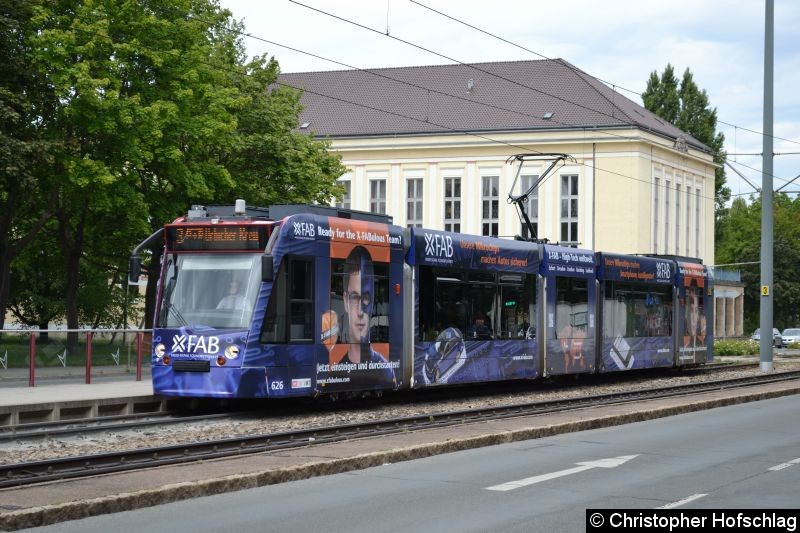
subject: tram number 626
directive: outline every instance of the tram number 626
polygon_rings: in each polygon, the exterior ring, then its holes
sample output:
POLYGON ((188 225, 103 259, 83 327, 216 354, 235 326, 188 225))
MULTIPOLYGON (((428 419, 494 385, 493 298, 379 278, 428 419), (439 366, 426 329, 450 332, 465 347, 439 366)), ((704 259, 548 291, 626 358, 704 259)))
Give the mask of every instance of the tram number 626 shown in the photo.
POLYGON ((284 388, 284 383, 281 379, 276 381, 272 381, 270 384, 270 389, 273 390, 283 390, 284 388))

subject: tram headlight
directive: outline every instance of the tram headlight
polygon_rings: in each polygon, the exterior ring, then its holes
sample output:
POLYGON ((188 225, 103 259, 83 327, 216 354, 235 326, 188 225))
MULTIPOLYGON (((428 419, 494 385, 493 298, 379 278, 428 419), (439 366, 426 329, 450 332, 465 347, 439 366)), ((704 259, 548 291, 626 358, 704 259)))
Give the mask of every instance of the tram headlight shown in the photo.
POLYGON ((224 354, 227 359, 236 359, 239 355, 240 351, 238 346, 236 345, 229 345, 225 350, 224 354))
POLYGON ((155 347, 154 352, 157 358, 159 359, 163 358, 165 354, 166 348, 164 344, 159 344, 155 347))
POLYGON ((227 360, 226 358, 222 356, 218 356, 216 361, 218 366, 224 366, 227 360))

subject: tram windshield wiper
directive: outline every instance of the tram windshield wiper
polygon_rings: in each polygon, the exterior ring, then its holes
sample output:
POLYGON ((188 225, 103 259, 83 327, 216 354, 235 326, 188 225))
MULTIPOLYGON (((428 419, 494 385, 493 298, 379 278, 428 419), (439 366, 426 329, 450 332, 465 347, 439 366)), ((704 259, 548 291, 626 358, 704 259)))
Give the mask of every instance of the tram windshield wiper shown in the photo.
POLYGON ((188 326, 189 324, 175 305, 171 303, 165 303, 168 313, 170 313, 178 320, 179 326, 188 326))

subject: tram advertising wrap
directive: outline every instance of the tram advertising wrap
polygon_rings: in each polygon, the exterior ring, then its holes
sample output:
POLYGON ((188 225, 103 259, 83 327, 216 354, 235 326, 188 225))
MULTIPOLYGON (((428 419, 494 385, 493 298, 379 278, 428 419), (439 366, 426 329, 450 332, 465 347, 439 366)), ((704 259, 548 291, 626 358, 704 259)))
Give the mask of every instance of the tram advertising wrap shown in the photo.
POLYGON ((152 364, 154 393, 172 396, 231 398, 269 398, 379 395, 382 391, 640 369, 705 364, 713 359, 713 280, 699 259, 611 254, 546 243, 395 226, 387 215, 323 206, 274 206, 249 209, 238 201, 236 206, 197 206, 138 245, 132 253, 130 279, 138 280, 141 258, 137 255, 160 236, 165 245, 154 318, 152 364))
POLYGON ((397 388, 401 382, 400 370, 402 323, 402 240, 399 227, 374 222, 308 215, 296 215, 284 220, 279 239, 272 253, 276 263, 288 263, 290 340, 307 339, 306 352, 314 354, 313 376, 303 374, 295 364, 286 369, 290 380, 304 379, 310 388, 312 381, 320 392, 330 392, 397 388))
POLYGON ((522 242, 425 230, 413 230, 408 262, 416 269, 417 332, 414 353, 414 382, 416 387, 522 378, 533 378, 539 375, 535 333, 536 301, 536 274, 539 263, 538 248, 522 242))
POLYGON ((672 286, 676 267, 673 260, 603 253, 597 253, 599 269, 601 307, 602 341, 600 371, 604 372, 655 367, 669 367, 673 365, 674 349, 672 332, 673 298, 672 286))
POLYGON ((544 256, 540 270, 546 281, 546 326, 547 336, 545 364, 549 375, 593 372, 595 368, 594 352, 595 346, 595 302, 596 298, 594 253, 588 250, 544 244, 544 256))
POLYGON ((706 273, 705 267, 701 264, 678 261, 677 284, 678 290, 679 306, 677 315, 679 364, 686 364, 710 362, 713 358, 711 348, 712 340, 706 335, 713 321, 711 306, 713 296, 712 287, 706 273))

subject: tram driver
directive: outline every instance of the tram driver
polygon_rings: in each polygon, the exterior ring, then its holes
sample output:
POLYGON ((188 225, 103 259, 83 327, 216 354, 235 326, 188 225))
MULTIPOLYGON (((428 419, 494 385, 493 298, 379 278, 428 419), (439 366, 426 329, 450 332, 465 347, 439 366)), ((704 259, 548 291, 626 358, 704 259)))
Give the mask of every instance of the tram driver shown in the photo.
POLYGON ((221 299, 216 307, 217 309, 236 310, 241 310, 245 308, 246 300, 244 296, 240 294, 240 281, 233 279, 230 283, 228 289, 229 293, 221 299))

